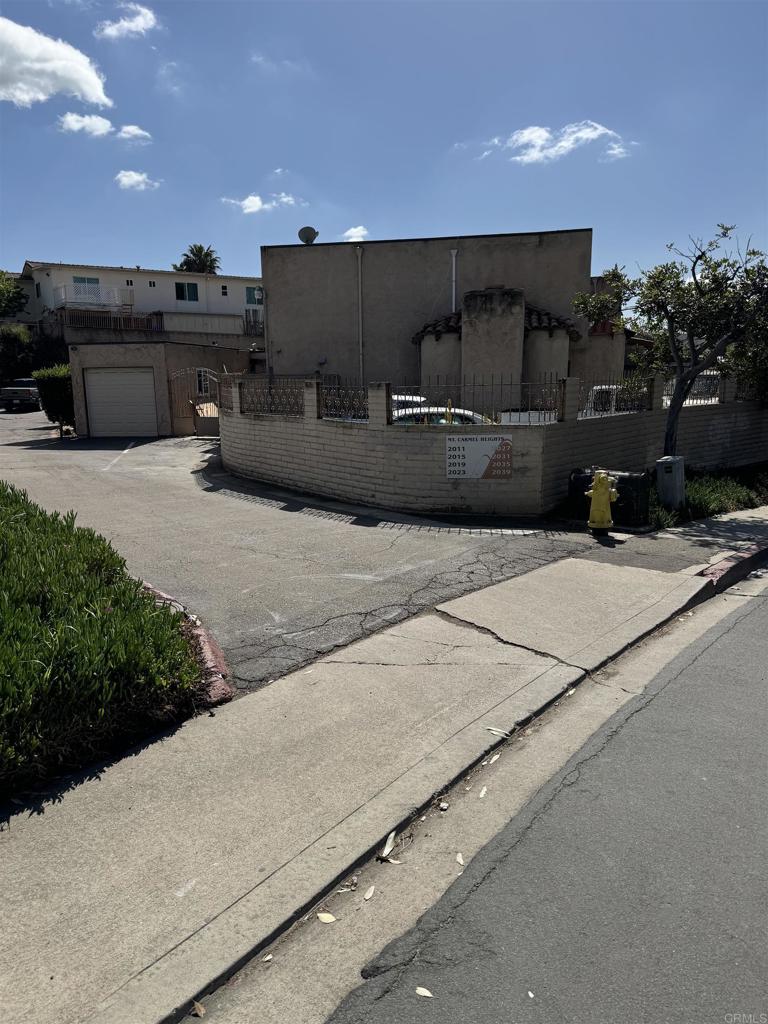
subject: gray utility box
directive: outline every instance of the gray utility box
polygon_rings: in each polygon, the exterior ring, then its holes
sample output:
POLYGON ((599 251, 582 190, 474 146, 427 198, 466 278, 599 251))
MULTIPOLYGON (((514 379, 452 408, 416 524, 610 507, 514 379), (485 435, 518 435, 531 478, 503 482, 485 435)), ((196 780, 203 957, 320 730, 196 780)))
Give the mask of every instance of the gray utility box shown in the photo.
POLYGON ((661 505, 667 509, 676 510, 683 507, 685 503, 685 489, 684 458, 679 456, 666 456, 656 461, 656 488, 661 505))

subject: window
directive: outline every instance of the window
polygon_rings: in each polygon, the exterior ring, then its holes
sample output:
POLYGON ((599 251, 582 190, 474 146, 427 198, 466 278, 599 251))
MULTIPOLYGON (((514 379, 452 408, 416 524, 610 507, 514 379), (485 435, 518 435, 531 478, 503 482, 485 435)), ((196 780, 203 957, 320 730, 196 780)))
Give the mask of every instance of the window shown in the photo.
POLYGON ((74 290, 75 297, 84 298, 99 298, 99 277, 73 276, 74 290))
POLYGON ((221 286, 221 293, 222 297, 227 297, 228 295, 228 286, 223 284, 221 286))
POLYGON ((246 304, 253 305, 263 305, 263 289, 260 287, 256 287, 246 286, 246 304))
POLYGON ((126 279, 126 286, 131 287, 133 286, 133 280, 131 279, 126 279))
POLYGON ((210 393, 210 387, 209 372, 207 368, 198 368, 196 372, 197 380, 197 394, 200 396, 208 396, 210 393))
POLYGON ((35 293, 37 298, 40 298, 41 292, 40 286, 39 282, 35 282, 35 293))
POLYGON ((197 283, 187 282, 175 282, 175 295, 177 301, 198 301, 198 287, 197 283))
POLYGON ((157 287, 156 286, 156 282, 151 280, 148 282, 148 286, 151 288, 157 287))

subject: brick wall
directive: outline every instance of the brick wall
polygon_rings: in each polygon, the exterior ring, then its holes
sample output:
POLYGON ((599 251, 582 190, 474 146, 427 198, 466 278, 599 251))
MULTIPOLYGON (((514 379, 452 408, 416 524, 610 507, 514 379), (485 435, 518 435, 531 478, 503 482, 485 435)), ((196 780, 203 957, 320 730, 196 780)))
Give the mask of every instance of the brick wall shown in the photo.
MULTIPOLYGON (((220 418, 222 459, 226 468, 240 475, 288 487, 363 504, 415 512, 462 512, 478 514, 534 515, 550 509, 567 494, 568 476, 573 468, 598 464, 633 472, 652 467, 662 452, 665 416, 662 410, 533 426, 435 427, 387 425, 385 391, 369 389, 370 420, 366 423, 317 419, 314 384, 305 388, 305 416, 249 416, 221 409, 220 418), (446 476, 446 435, 500 434, 512 439, 515 476, 510 480, 451 479, 446 476)), ((689 464, 705 467, 752 463, 768 458, 768 412, 749 402, 684 408, 681 421, 680 448, 689 464)))
MULTIPOLYGON (((616 470, 637 471, 652 468, 662 453, 667 410, 657 409, 641 413, 591 418, 552 424, 546 427, 542 458, 542 510, 550 509, 567 494, 567 482, 570 471, 576 468, 600 465, 616 470)), ((751 402, 685 406, 681 413, 677 451, 685 457, 687 466, 709 469, 748 464, 768 460, 768 412, 751 402)))

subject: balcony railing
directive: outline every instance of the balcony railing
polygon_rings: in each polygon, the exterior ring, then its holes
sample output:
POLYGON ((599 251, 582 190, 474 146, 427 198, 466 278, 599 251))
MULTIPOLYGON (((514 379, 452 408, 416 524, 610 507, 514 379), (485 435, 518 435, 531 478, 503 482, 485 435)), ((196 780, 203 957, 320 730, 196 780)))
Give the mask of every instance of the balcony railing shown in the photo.
POLYGON ((135 330, 140 331, 156 331, 163 332, 165 329, 163 312, 132 315, 110 310, 88 309, 66 307, 57 309, 55 314, 57 322, 62 326, 78 328, 121 331, 135 330))
POLYGON ((115 309, 123 307, 132 307, 134 303, 134 288, 110 288, 92 284, 68 284, 56 286, 54 290, 54 308, 98 308, 115 309))

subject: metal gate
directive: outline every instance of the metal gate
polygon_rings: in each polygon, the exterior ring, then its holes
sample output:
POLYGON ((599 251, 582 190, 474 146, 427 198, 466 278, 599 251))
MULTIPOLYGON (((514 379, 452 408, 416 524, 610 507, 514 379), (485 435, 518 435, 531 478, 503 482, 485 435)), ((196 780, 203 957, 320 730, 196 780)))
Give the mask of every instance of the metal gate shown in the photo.
POLYGON ((207 368, 190 367, 173 372, 169 378, 169 388, 174 435, 184 435, 215 436, 219 434, 219 381, 217 372, 207 368))

